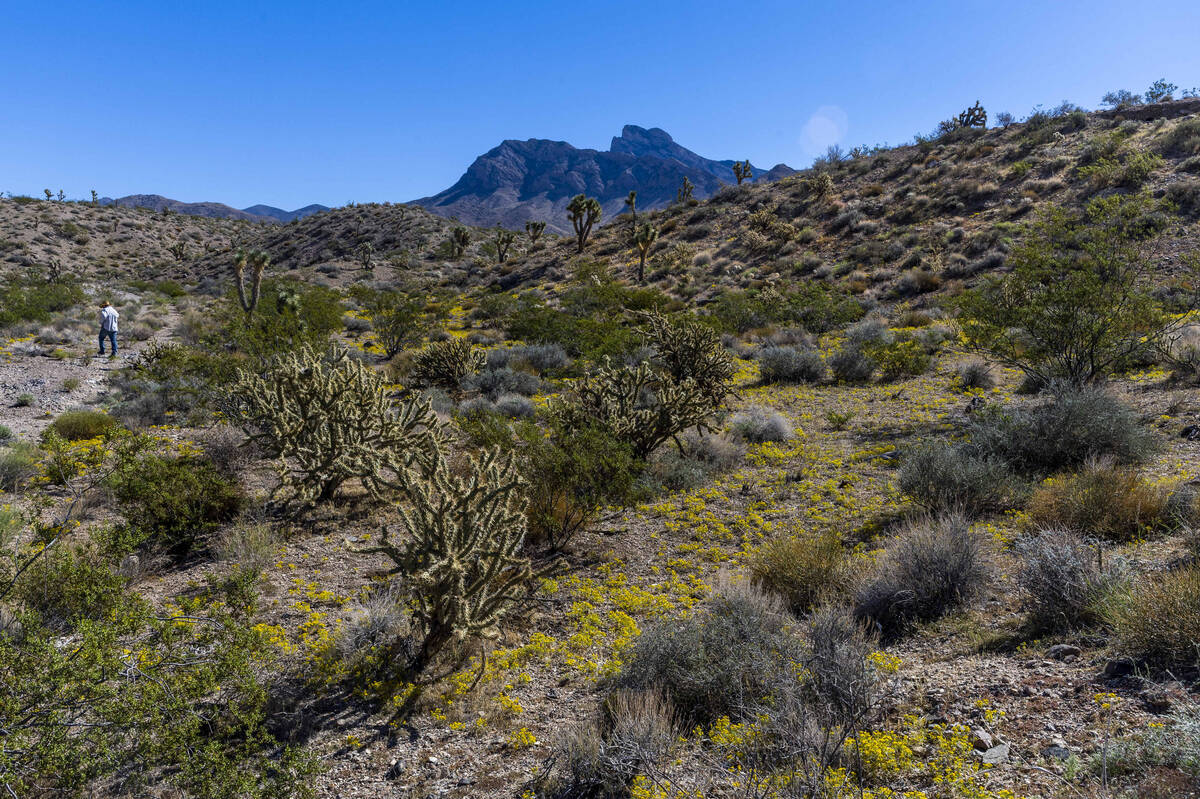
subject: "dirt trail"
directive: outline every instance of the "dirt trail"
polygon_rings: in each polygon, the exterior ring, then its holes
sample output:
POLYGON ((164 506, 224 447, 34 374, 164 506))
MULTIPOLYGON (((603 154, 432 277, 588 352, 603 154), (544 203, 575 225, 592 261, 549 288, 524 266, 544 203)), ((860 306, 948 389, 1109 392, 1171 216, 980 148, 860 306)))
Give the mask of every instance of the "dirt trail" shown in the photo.
POLYGON ((53 348, 42 347, 46 354, 28 352, 31 342, 0 340, 0 424, 9 428, 17 438, 29 440, 36 438, 57 414, 72 408, 86 407, 96 404, 106 391, 109 376, 153 341, 164 342, 172 336, 179 319, 179 313, 171 307, 162 317, 162 324, 147 341, 135 341, 126 334, 118 333, 119 356, 115 359, 98 356, 97 333, 93 333, 88 340, 77 340, 58 348, 71 354, 61 359, 48 354, 53 348), (32 395, 33 403, 22 406, 17 399, 23 395, 32 395))

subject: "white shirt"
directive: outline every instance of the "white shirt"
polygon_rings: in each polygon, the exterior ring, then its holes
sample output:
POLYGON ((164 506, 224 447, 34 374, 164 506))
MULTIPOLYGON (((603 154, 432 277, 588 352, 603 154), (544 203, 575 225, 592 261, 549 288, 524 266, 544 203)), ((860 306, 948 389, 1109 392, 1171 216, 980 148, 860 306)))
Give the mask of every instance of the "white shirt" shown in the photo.
POLYGON ((102 309, 100 314, 101 330, 106 332, 110 331, 115 332, 118 330, 118 319, 119 315, 115 308, 111 306, 107 306, 102 309))

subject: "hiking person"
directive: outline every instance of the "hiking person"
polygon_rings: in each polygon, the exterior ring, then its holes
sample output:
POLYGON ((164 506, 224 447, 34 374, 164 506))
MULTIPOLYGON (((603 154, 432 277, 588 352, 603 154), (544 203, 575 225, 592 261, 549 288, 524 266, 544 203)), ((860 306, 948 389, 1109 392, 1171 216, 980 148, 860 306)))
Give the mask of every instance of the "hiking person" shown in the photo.
POLYGON ((115 357, 117 353, 117 335, 119 314, 109 301, 104 301, 101 306, 100 317, 99 348, 99 355, 105 355, 105 342, 107 338, 111 343, 111 357, 115 357))

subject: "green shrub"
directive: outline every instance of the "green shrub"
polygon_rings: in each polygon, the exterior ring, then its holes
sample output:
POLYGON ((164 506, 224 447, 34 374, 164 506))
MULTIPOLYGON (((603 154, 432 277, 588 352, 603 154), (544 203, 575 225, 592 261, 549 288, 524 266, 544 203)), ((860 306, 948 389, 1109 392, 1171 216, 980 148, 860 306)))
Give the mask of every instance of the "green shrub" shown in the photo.
POLYGON ((0 286, 0 329, 24 321, 48 322, 51 314, 68 310, 83 302, 85 298, 82 288, 76 280, 69 278, 45 282, 32 278, 8 278, 0 286))
POLYGON ((926 442, 919 445, 905 457, 898 474, 897 482, 901 491, 921 507, 933 513, 958 511, 970 517, 1011 507, 1019 493, 1019 485, 1002 462, 994 458, 978 454, 967 447, 938 442, 926 442))
POLYGON ((1157 443, 1151 431, 1143 426, 1134 412, 1103 389, 1095 386, 1078 388, 1057 383, 1050 388, 1052 400, 1029 409, 989 407, 973 414, 967 426, 971 449, 982 456, 995 458, 1017 472, 1029 475, 1047 475, 1060 470, 1079 466, 1090 458, 1110 456, 1119 463, 1136 463, 1145 460, 1157 449, 1157 443))
POLYGON ((122 599, 126 581, 112 570, 111 565, 92 547, 60 544, 51 547, 35 560, 17 586, 16 596, 21 602, 38 613, 43 624, 55 630, 71 629, 83 620, 101 620, 111 615, 122 599))
POLYGON ((836 531, 826 533, 793 536, 768 542, 750 561, 750 571, 756 584, 769 593, 780 596, 793 614, 801 617, 824 599, 835 597, 848 587, 852 571, 851 562, 836 531))
POLYGON ((116 420, 106 413, 99 411, 79 410, 65 412, 56 417, 49 428, 67 441, 77 441, 98 438, 113 429, 116 425, 116 420))
POLYGON ((24 482, 38 473, 38 463, 40 459, 40 454, 34 445, 24 442, 18 442, 0 451, 0 491, 13 492, 20 488, 24 482))
POLYGON ((1122 597, 1108 606, 1106 615, 1114 630, 1114 648, 1121 653, 1167 669, 1192 668, 1197 664, 1197 648, 1200 644, 1200 566, 1190 565, 1134 581, 1122 597))
POLYGON ((141 458, 114 474, 110 480, 114 495, 128 525, 146 541, 164 550, 179 561, 191 553, 200 541, 237 515, 244 503, 244 496, 239 485, 223 475, 209 462, 190 457, 170 458, 150 455, 141 458))
POLYGON ((890 543, 872 575, 857 589, 855 597, 855 613, 861 619, 878 625, 885 636, 896 636, 915 623, 931 621, 971 602, 982 593, 991 578, 992 570, 988 545, 982 535, 972 530, 963 517, 944 516, 914 522, 890 543))
POLYGON ((902 377, 922 375, 928 370, 932 361, 931 357, 919 342, 911 338, 897 338, 891 342, 866 347, 865 354, 879 365, 883 379, 892 380, 902 377))
POLYGON ((269 357, 286 350, 296 349, 306 345, 323 347, 332 334, 342 329, 343 306, 340 295, 332 289, 288 279, 263 280, 259 301, 253 314, 247 315, 233 292, 226 296, 214 315, 212 322, 201 334, 202 342, 210 351, 225 351, 232 345, 236 350, 257 357, 269 357))
POLYGON ((987 279, 981 287, 969 290, 956 299, 962 331, 968 348, 987 353, 1045 383, 1058 377, 1076 383, 1092 382, 1130 367, 1170 332, 1170 321, 1154 296, 1151 265, 1138 248, 1140 221, 1148 211, 1149 199, 1142 195, 1127 197, 1116 196, 1091 202, 1082 214, 1052 208, 1011 253, 1012 272, 987 279))
POLYGON ((1158 138, 1156 145, 1162 154, 1170 156, 1179 156, 1200 155, 1200 120, 1193 118, 1187 118, 1177 123, 1158 138))

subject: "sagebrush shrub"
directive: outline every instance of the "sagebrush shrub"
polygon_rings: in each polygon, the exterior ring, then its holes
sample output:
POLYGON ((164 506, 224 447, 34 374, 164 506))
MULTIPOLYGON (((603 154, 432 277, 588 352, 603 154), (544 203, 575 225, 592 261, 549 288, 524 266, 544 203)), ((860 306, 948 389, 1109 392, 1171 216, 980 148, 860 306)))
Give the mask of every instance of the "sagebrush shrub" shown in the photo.
POLYGON ((657 690, 628 691, 618 690, 606 697, 600 719, 587 722, 568 733, 559 744, 555 764, 557 768, 545 778, 537 795, 546 799, 578 799, 583 796, 604 799, 626 796, 635 777, 646 772, 665 759, 677 740, 677 727, 670 705, 657 690))
POLYGON ((941 442, 925 442, 917 446, 905 458, 899 470, 897 479, 899 488, 918 505, 934 513, 957 511, 973 516, 1010 507, 1019 492, 1017 481, 1002 462, 995 458, 979 454, 968 447, 941 442))
POLYGON ((959 368, 957 372, 957 379, 959 387, 965 391, 973 389, 990 390, 995 384, 995 378, 991 368, 986 362, 978 361, 972 361, 959 368))
POLYGON ((504 368, 490 369, 464 377, 461 383, 461 388, 466 391, 476 391, 494 401, 502 394, 516 394, 526 396, 531 396, 541 391, 542 381, 531 373, 504 368))
POLYGON ((804 348, 800 349, 790 346, 770 346, 760 350, 756 357, 759 364, 761 380, 767 383, 792 383, 801 382, 814 383, 822 380, 826 372, 825 362, 815 349, 804 348))
POLYGON ((779 412, 769 407, 754 405, 737 412, 730 418, 730 429, 733 434, 744 440, 752 443, 779 442, 788 440, 795 434, 791 423, 779 412))
POLYGON ((658 687, 664 690, 676 712, 686 724, 707 724, 723 716, 742 719, 752 707, 769 695, 801 659, 803 644, 789 632, 783 615, 771 601, 751 590, 726 590, 716 596, 704 610, 684 618, 664 621, 644 630, 615 680, 617 687, 640 690, 658 687))
POLYGON ((1149 457, 1157 448, 1153 433, 1142 425, 1134 412, 1102 388, 1093 385, 1080 388, 1057 384, 1051 386, 1052 400, 1032 408, 986 409, 972 415, 967 427, 973 449, 981 454, 998 458, 1018 472, 1034 475, 1045 474, 1080 465, 1090 458, 1108 456, 1121 463, 1137 463, 1149 457))
POLYGON ((1022 602, 1030 623, 1035 630, 1057 631, 1083 628, 1101 620, 1103 600, 1114 591, 1124 577, 1122 567, 1111 562, 1103 567, 1098 549, 1075 532, 1061 529, 1046 529, 1020 539, 1013 546, 1020 559, 1016 580, 1022 591, 1022 602))
POLYGON ((244 503, 244 496, 239 484, 223 475, 210 462, 190 457, 170 458, 148 455, 126 466, 112 476, 110 481, 115 497, 128 525, 139 533, 143 539, 163 549, 176 559, 183 559, 208 535, 237 515, 244 503))
POLYGON ((958 516, 944 516, 915 521, 890 543, 872 575, 856 590, 855 611, 858 617, 878 625, 884 635, 893 636, 915 623, 930 621, 971 602, 984 590, 990 580, 992 569, 989 545, 979 533, 972 531, 966 520, 958 516))
POLYGON ((860 348, 847 344, 829 357, 828 364, 834 378, 840 382, 853 384, 857 384, 869 382, 878 367, 877 363, 860 348))
POLYGON ((83 440, 97 438, 114 428, 117 421, 103 411, 79 410, 73 410, 62 413, 51 422, 50 428, 63 438, 69 441, 83 440))
POLYGON ((837 532, 826 533, 794 536, 769 542, 750 561, 750 571, 755 583, 767 592, 780 596, 794 615, 802 615, 827 596, 834 596, 846 589, 853 569, 837 532))

